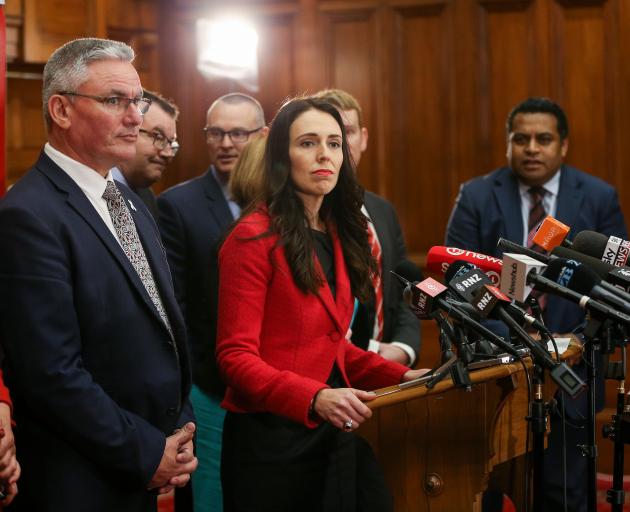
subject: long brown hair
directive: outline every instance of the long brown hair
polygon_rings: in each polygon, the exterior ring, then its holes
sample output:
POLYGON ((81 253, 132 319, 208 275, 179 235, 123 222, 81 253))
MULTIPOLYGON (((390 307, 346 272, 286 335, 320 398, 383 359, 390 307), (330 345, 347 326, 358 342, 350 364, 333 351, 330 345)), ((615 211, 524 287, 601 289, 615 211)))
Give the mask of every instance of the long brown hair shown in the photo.
POLYGON ((267 206, 272 219, 271 232, 279 235, 279 245, 283 247, 296 285, 304 292, 318 293, 324 279, 316 270, 314 259, 314 239, 307 220, 304 206, 296 191, 290 176, 291 164, 289 153, 290 137, 290 127, 298 116, 309 110, 319 110, 332 116, 340 127, 343 140, 342 144, 343 160, 335 188, 325 196, 319 213, 322 220, 335 230, 340 240, 354 295, 363 301, 369 299, 373 293, 370 276, 378 270, 371 255, 367 237, 367 220, 361 209, 363 202, 363 190, 356 181, 352 161, 347 143, 343 121, 337 109, 325 100, 310 97, 290 100, 283 105, 274 119, 268 136, 265 154, 264 191, 263 199, 267 206))

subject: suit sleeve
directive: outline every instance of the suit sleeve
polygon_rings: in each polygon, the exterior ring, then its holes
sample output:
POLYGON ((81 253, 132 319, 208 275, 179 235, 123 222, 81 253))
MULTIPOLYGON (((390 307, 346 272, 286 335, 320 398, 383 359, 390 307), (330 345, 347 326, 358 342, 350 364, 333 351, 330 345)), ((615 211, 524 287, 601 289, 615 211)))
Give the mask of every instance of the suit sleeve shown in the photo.
POLYGON ((175 294, 184 318, 187 318, 186 273, 188 256, 184 223, 179 210, 170 198, 159 196, 157 200, 159 215, 159 229, 166 252, 171 272, 175 294))
POLYGON ((599 215, 597 231, 601 233, 609 236, 613 235, 624 239, 628 239, 626 224, 618 199, 617 193, 612 186, 606 196, 600 203, 602 210, 599 215))
POLYGON ((460 190, 447 225, 447 230, 445 240, 445 245, 476 251, 480 250, 480 214, 473 201, 469 190, 466 184, 462 184, 460 190))
POLYGON ((73 290, 73 270, 69 255, 60 241, 60 236, 33 215, 19 208, 4 209, 0 215, 0 290, 1 331, 14 394, 18 394, 36 419, 101 468, 122 479, 145 487, 158 467, 165 445, 165 435, 141 417, 118 406, 93 379, 83 364, 81 332, 73 290))
MULTIPOLYGON (((415 352, 417 360, 420 349, 421 338, 420 323, 403 299, 402 292, 395 293, 395 299, 397 303, 395 310, 396 314, 394 327, 392 334, 391 339, 385 341, 391 341, 403 343, 409 346, 415 352)), ((394 257, 393 258, 394 268, 402 261, 407 260, 407 253, 403 234, 396 213, 391 205, 391 227, 394 257)), ((392 283, 392 284, 397 291, 397 283, 392 283)), ((387 278, 393 280, 391 273, 387 278)))
POLYGON ((240 394, 247 397, 259 410, 273 413, 310 426, 317 425, 307 417, 310 402, 317 391, 328 386, 321 382, 287 370, 280 370, 270 365, 261 358, 260 336, 266 307, 266 295, 274 270, 270 257, 270 250, 266 245, 268 239, 250 239, 260 233, 248 227, 246 222, 241 222, 226 240, 219 253, 219 296, 217 342, 217 363, 226 383, 240 394))

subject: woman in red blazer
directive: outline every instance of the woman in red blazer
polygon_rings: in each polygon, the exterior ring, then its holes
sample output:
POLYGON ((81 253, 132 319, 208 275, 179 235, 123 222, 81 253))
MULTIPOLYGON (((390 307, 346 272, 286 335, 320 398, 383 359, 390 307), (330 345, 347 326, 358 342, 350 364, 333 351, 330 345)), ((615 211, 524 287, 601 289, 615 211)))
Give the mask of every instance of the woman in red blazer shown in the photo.
POLYGON ((376 267, 370 254, 365 217, 361 214, 362 193, 356 182, 341 118, 336 109, 324 101, 309 98, 289 101, 281 109, 271 125, 265 156, 265 189, 262 202, 248 209, 227 237, 219 253, 220 276, 217 349, 217 362, 228 387, 222 406, 228 410, 224 428, 222 466, 225 511, 316 511, 389 510, 392 504, 380 472, 372 462, 357 464, 354 430, 372 414, 364 402, 374 397, 367 391, 415 378, 423 374, 359 349, 347 341, 356 297, 365 300, 372 290, 370 276, 376 267))

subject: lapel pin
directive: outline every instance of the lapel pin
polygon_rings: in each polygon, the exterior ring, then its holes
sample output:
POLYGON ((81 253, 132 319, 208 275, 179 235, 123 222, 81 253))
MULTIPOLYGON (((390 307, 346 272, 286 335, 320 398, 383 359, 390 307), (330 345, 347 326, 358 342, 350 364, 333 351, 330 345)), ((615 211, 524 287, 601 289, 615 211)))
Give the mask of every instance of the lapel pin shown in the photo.
POLYGON ((131 200, 128 199, 128 201, 130 205, 130 207, 134 210, 132 211, 137 211, 134 205, 131 200))

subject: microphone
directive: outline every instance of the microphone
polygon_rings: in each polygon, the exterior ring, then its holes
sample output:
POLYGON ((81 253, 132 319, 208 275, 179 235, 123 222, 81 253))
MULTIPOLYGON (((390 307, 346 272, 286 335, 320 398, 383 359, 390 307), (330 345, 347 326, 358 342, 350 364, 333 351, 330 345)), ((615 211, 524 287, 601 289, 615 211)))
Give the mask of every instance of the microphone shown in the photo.
POLYGON ((497 288, 487 284, 481 286, 473 302, 473 306, 484 316, 492 314, 507 324, 511 329, 523 342, 525 346, 529 348, 537 362, 550 370, 551 377, 564 391, 574 398, 584 390, 586 385, 565 362, 560 363, 553 360, 543 346, 529 336, 508 311, 507 307, 510 303, 510 299, 497 288))
POLYGON ((500 279, 501 271, 503 263, 501 259, 472 251, 452 247, 438 246, 434 246, 429 251, 427 255, 426 265, 429 270, 444 275, 451 264, 458 260, 475 264, 478 267, 492 280, 493 284, 498 284, 500 279))
POLYGON ((525 255, 533 259, 546 264, 550 262, 550 257, 544 254, 539 253, 528 248, 511 241, 500 237, 496 245, 505 252, 525 255))
POLYGON ((573 244, 573 249, 584 254, 600 259, 604 262, 617 267, 622 267, 626 265, 630 252, 630 242, 614 236, 607 237, 603 234, 592 231, 585 230, 576 235, 573 244))
MULTIPOLYGON (((578 304, 581 308, 586 309, 597 315, 603 316, 624 324, 630 324, 630 316, 620 312, 585 295, 570 289, 566 286, 579 263, 573 260, 568 260, 560 258, 554 258, 550 263, 542 276, 538 273, 541 269, 541 263, 523 255, 505 253, 504 274, 502 280, 501 291, 511 298, 526 297, 533 286, 538 290, 556 295, 578 304)), ((590 289, 597 284, 597 280, 591 283, 590 289)))
POLYGON ((562 247, 557 247, 552 252, 552 256, 576 260, 597 273, 603 280, 600 285, 609 292, 615 294, 623 301, 630 302, 630 293, 626 292, 630 284, 630 268, 626 267, 615 267, 600 260, 573 250, 562 247))
POLYGON ((469 303, 472 300, 478 288, 484 284, 493 284, 490 278, 477 267, 473 264, 462 260, 457 260, 450 266, 445 275, 445 283, 448 283, 448 287, 469 303))
POLYGON ((625 314, 630 315, 630 304, 599 285, 602 281, 600 277, 594 271, 574 260, 565 260, 569 263, 573 262, 574 269, 572 275, 568 270, 564 277, 567 281, 565 285, 566 287, 583 295, 591 296, 595 299, 606 303, 625 314))
POLYGON ((566 238, 571 228, 551 216, 547 216, 543 221, 533 238, 532 242, 542 248, 549 252, 556 247, 562 245, 566 245, 571 246, 571 244, 566 238))
POLYGON ((491 293, 498 293, 497 299, 508 300, 503 306, 510 316, 516 320, 521 325, 525 323, 531 326, 538 331, 546 335, 552 336, 546 326, 515 304, 497 288, 493 286, 491 280, 481 272, 479 268, 470 263, 462 261, 456 261, 450 267, 445 276, 445 280, 451 273, 456 274, 454 278, 450 280, 448 286, 468 302, 472 302, 476 312, 485 318, 488 315, 483 313, 483 307, 479 307, 475 303, 480 289, 485 286, 489 286, 491 293))
MULTIPOLYGON (((411 282, 407 285, 403 293, 403 298, 417 317, 420 319, 431 319, 437 310, 443 311, 448 315, 454 318, 464 326, 471 329, 481 336, 484 337, 514 357, 520 357, 516 349, 509 345, 504 340, 469 316, 463 311, 453 304, 446 300, 447 287, 431 278, 427 278, 418 283, 411 282)), ((403 267, 397 267, 397 270, 407 268, 411 268, 406 265, 403 267)), ((406 276, 403 274, 402 279, 406 280, 406 276)))

